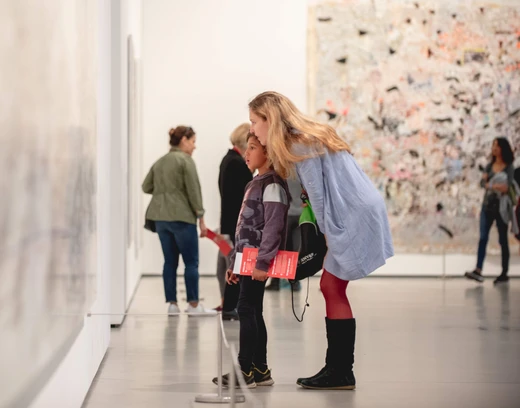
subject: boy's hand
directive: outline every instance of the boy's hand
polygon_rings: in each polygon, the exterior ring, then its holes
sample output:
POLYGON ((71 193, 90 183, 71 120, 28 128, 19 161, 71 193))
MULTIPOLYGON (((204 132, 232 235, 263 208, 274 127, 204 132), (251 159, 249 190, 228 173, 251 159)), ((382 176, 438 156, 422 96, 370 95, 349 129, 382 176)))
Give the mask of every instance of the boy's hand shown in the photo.
POLYGON ((238 276, 234 274, 232 269, 228 269, 226 272, 226 282, 231 285, 233 284, 237 284, 239 280, 238 276))
POLYGON ((268 279, 267 272, 262 271, 255 268, 252 275, 252 280, 262 281, 266 281, 268 279))

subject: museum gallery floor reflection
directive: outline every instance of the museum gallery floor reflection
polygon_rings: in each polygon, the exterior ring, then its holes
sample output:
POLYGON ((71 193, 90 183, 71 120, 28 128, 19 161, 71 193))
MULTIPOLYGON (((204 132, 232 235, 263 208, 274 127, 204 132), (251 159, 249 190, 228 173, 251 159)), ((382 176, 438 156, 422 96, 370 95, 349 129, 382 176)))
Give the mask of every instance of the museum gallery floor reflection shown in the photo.
MULTIPOLYGON (((482 286, 463 280, 369 278, 352 285, 349 293, 355 314, 363 324, 359 325, 355 367, 358 384, 356 391, 311 391, 299 389, 294 382, 298 376, 312 374, 323 365, 325 338, 321 334, 324 323, 324 305, 318 290, 318 279, 311 280, 309 307, 302 325, 292 317, 290 292, 265 293, 265 315, 270 336, 268 350, 276 385, 252 391, 266 407, 283 407, 290 403, 300 408, 311 407, 440 407, 520 407, 520 279, 514 279, 507 285, 494 287, 488 279, 482 286)), ((189 407, 198 393, 217 392, 211 381, 216 372, 216 319, 156 316, 128 316, 123 326, 113 330, 110 348, 84 405, 88 408, 117 407, 189 407)), ((130 310, 136 313, 161 313, 167 311, 162 296, 162 280, 158 278, 143 278, 130 310)), ((219 303, 215 278, 202 278, 201 293, 207 304, 219 303)), ((225 322, 228 341, 238 341, 238 323, 225 322)), ((302 305, 305 291, 298 293, 298 305, 302 305)), ((223 366, 225 371, 230 367, 229 362, 223 366)))

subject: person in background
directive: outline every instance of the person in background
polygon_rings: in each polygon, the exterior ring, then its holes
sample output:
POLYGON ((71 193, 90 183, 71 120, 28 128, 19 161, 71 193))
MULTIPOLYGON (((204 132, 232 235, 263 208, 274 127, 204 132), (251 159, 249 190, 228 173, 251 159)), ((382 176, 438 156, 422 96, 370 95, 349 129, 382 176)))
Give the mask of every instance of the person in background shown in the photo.
MULTIPOLYGON (((247 147, 247 136, 249 129, 249 124, 243 123, 236 128, 231 134, 230 139, 233 148, 229 150, 222 160, 219 173, 219 187, 221 208, 220 227, 220 233, 224 239, 231 241, 235 246, 235 234, 239 215, 247 184, 252 180, 253 176, 243 157, 247 147)), ((225 256, 219 251, 217 262, 217 277, 219 285, 222 302, 215 310, 219 311, 223 310, 223 319, 227 320, 238 319, 238 314, 236 310, 239 294, 239 285, 228 285, 226 282, 226 272, 229 268, 229 258, 225 256)))
MULTIPOLYGON (((299 219, 302 212, 302 202, 300 198, 302 190, 301 184, 298 179, 290 178, 287 181, 291 197, 291 201, 288 214, 288 230, 287 243, 286 247, 288 251, 299 251, 300 239, 298 227, 299 227, 299 219)), ((280 291, 280 278, 270 278, 270 284, 266 287, 266 291, 280 291)), ((301 288, 300 281, 296 281, 293 285, 294 290, 298 292, 301 288)), ((288 282, 285 279, 284 282, 288 282)))
MULTIPOLYGON (((517 202, 516 204, 515 202, 516 208, 516 214, 517 222, 520 229, 520 197, 519 195, 517 202)), ((520 185, 520 167, 519 167, 515 169, 514 174, 514 179, 519 187, 520 185)), ((520 233, 516 235, 515 234, 516 239, 520 242, 520 233)), ((519 255, 520 253, 520 244, 519 246, 519 255)))
POLYGON ((170 143, 170 151, 153 164, 142 185, 143 191, 147 194, 151 194, 152 198, 147 211, 147 219, 154 221, 164 256, 163 278, 166 301, 169 303, 168 314, 177 314, 181 312, 178 306, 176 285, 179 256, 181 254, 185 265, 184 277, 185 281, 188 305, 186 312, 193 314, 215 314, 216 312, 204 308, 199 301, 199 246, 197 230, 197 219, 199 223, 201 237, 205 237, 207 233, 204 217, 201 189, 196 167, 192 157, 196 142, 196 134, 191 127, 179 126, 169 131, 170 143))
POLYGON ((308 195, 319 227, 324 234, 328 248, 319 287, 325 299, 326 313, 326 329, 328 345, 324 367, 314 376, 297 379, 296 383, 304 388, 317 389, 353 390, 357 384, 353 371, 356 324, 346 291, 350 281, 363 278, 384 264, 394 253, 386 206, 383 198, 372 182, 359 166, 350 151, 349 145, 341 139, 333 128, 303 115, 287 97, 275 92, 264 92, 253 99, 249 104, 251 126, 250 130, 267 149, 269 157, 277 174, 285 178, 292 176, 296 173, 308 195))
POLYGON ((499 236, 499 242, 501 247, 502 265, 502 273, 494 281, 495 284, 508 281, 509 258, 510 258, 508 235, 508 225, 509 219, 503 220, 504 215, 500 210, 500 202, 502 198, 506 196, 513 183, 514 177, 514 154, 507 139, 500 137, 494 140, 492 146, 492 161, 486 167, 481 181, 481 185, 485 190, 480 216, 480 237, 477 255, 477 263, 476 267, 473 271, 465 273, 466 278, 474 280, 482 283, 484 280, 482 273, 483 264, 485 259, 490 230, 495 221, 499 236))

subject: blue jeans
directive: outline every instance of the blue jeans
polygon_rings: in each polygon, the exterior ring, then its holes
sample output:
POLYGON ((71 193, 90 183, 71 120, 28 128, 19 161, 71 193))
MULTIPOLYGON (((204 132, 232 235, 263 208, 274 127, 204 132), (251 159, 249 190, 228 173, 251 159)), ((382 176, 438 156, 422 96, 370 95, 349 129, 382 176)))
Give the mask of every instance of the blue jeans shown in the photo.
POLYGON ((499 235, 499 242, 501 247, 502 263, 502 274, 506 276, 508 272, 510 252, 509 254, 508 237, 508 225, 503 221, 498 212, 487 212, 482 209, 480 217, 480 239, 478 249, 477 269, 482 270, 483 265, 486 254, 486 249, 489 238, 490 229, 496 220, 496 223, 499 235))
POLYGON ((163 278, 166 302, 177 302, 176 283, 179 254, 182 255, 183 261, 185 265, 185 272, 184 276, 188 302, 198 302, 199 298, 199 276, 198 269, 199 259, 198 236, 196 225, 182 222, 156 221, 156 230, 159 236, 164 256, 163 278))

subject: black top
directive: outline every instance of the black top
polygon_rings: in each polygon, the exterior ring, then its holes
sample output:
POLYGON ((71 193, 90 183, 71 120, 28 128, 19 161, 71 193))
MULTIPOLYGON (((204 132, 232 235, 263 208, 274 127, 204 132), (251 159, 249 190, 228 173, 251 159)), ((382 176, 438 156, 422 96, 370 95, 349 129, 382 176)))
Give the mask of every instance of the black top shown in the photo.
POLYGON ((244 197, 245 187, 253 178, 252 174, 241 155, 236 151, 231 148, 223 159, 220 166, 219 181, 219 189, 221 197, 221 210, 220 233, 229 235, 234 244, 235 236, 238 218, 244 197))

